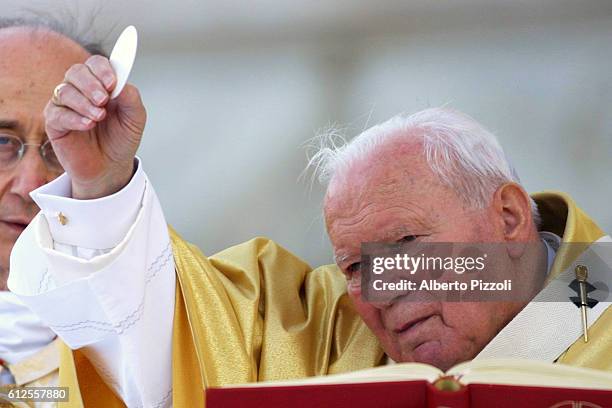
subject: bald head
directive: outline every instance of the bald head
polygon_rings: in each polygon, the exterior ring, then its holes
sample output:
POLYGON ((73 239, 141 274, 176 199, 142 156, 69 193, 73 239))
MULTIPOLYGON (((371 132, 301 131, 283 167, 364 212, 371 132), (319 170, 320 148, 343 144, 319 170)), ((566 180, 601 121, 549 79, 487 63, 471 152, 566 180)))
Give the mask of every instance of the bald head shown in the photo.
POLYGON ((38 130, 42 133, 42 112, 55 86, 61 82, 67 69, 75 63, 85 61, 88 56, 88 52, 78 44, 63 35, 45 29, 24 27, 0 28, 0 120, 12 119, 19 120, 21 125, 39 126, 38 130))
MULTIPOLYGON (((0 29, 0 146, 7 143, 8 138, 19 138, 23 143, 39 145, 45 142, 43 110, 51 95, 55 86, 62 82, 66 71, 72 64, 84 62, 90 54, 81 45, 63 35, 48 29, 15 26, 0 29)), ((37 208, 29 196, 29 192, 59 176, 47 168, 35 146, 28 146, 22 159, 16 166, 10 169, 0 169, 0 290, 5 288, 8 271, 9 256, 16 239, 37 212, 37 208)))
POLYGON ((83 61, 90 55, 82 46, 61 34, 41 28, 20 27, 0 28, 0 79, 3 92, 8 85, 16 94, 27 89, 34 89, 30 92, 49 91, 62 80, 66 69, 74 63, 83 61), (25 77, 31 80, 24 82, 25 77), (42 89, 39 85, 43 85, 42 89))

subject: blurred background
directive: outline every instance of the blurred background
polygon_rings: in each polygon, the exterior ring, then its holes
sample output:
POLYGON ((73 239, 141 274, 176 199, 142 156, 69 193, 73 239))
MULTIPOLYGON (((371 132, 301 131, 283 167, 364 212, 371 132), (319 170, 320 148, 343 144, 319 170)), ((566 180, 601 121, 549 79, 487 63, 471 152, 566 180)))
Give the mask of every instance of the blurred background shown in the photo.
POLYGON ((445 104, 468 113, 497 134, 514 163, 528 191, 555 189, 569 192, 608 233, 612 230, 612 0, 521 0, 509 1, 477 0, 371 0, 281 1, 176 0, 168 1, 120 0, 2 0, 2 14, 12 15, 24 8, 77 16, 80 25, 104 39, 109 51, 121 30, 131 23, 139 29, 140 46, 131 81, 140 88, 150 117, 140 154, 170 223, 208 254, 258 235, 271 237, 314 265, 333 262, 321 215, 322 187, 299 177, 307 163, 304 145, 319 130, 334 124, 345 128, 348 137, 395 114, 445 104))

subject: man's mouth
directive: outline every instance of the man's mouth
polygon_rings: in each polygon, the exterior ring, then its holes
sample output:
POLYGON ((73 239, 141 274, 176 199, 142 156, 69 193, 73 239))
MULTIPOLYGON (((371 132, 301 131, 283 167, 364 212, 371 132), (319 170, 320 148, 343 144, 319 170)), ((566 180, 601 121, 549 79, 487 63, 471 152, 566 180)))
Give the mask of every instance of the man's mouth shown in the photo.
POLYGON ((20 221, 19 221, 0 220, 0 224, 4 225, 7 229, 14 232, 18 234, 21 234, 27 226, 28 224, 24 222, 20 221))
POLYGON ((421 325, 435 314, 430 314, 425 316, 413 319, 394 329, 394 333, 397 335, 404 335, 412 333, 421 325))

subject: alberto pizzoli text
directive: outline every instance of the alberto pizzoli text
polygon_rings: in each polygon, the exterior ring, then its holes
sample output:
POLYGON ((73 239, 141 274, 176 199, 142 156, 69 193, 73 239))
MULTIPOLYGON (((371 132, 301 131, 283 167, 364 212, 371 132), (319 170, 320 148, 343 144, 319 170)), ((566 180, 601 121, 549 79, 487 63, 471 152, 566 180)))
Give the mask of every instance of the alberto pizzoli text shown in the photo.
POLYGON ((471 280, 469 283, 456 281, 448 282, 441 282, 433 279, 418 281, 417 282, 403 279, 397 282, 388 282, 378 279, 372 282, 373 289, 377 291, 413 291, 417 290, 432 291, 508 291, 512 290, 512 282, 509 278, 501 282, 487 282, 477 279, 471 280))

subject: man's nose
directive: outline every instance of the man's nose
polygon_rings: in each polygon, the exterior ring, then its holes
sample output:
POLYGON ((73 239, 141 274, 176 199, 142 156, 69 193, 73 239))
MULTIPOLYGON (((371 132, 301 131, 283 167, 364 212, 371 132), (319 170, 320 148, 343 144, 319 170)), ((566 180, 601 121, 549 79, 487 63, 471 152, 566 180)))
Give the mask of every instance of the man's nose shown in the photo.
POLYGON ((386 309, 393 305, 395 303, 401 300, 403 294, 399 293, 400 294, 389 292, 381 294, 378 294, 378 296, 372 296, 368 302, 374 307, 381 310, 386 309))
POLYGON ((29 193, 39 187, 50 181, 50 174, 42 158, 36 149, 29 149, 19 162, 17 166, 13 171, 14 175, 11 192, 20 196, 26 201, 30 200, 29 193))
POLYGON ((369 302, 375 307, 380 310, 389 308, 395 303, 404 301, 409 297, 414 296, 414 290, 410 290, 410 288, 402 286, 402 275, 397 276, 390 272, 382 281, 386 283, 395 284, 394 288, 384 288, 378 291, 374 290, 367 292, 369 302))

